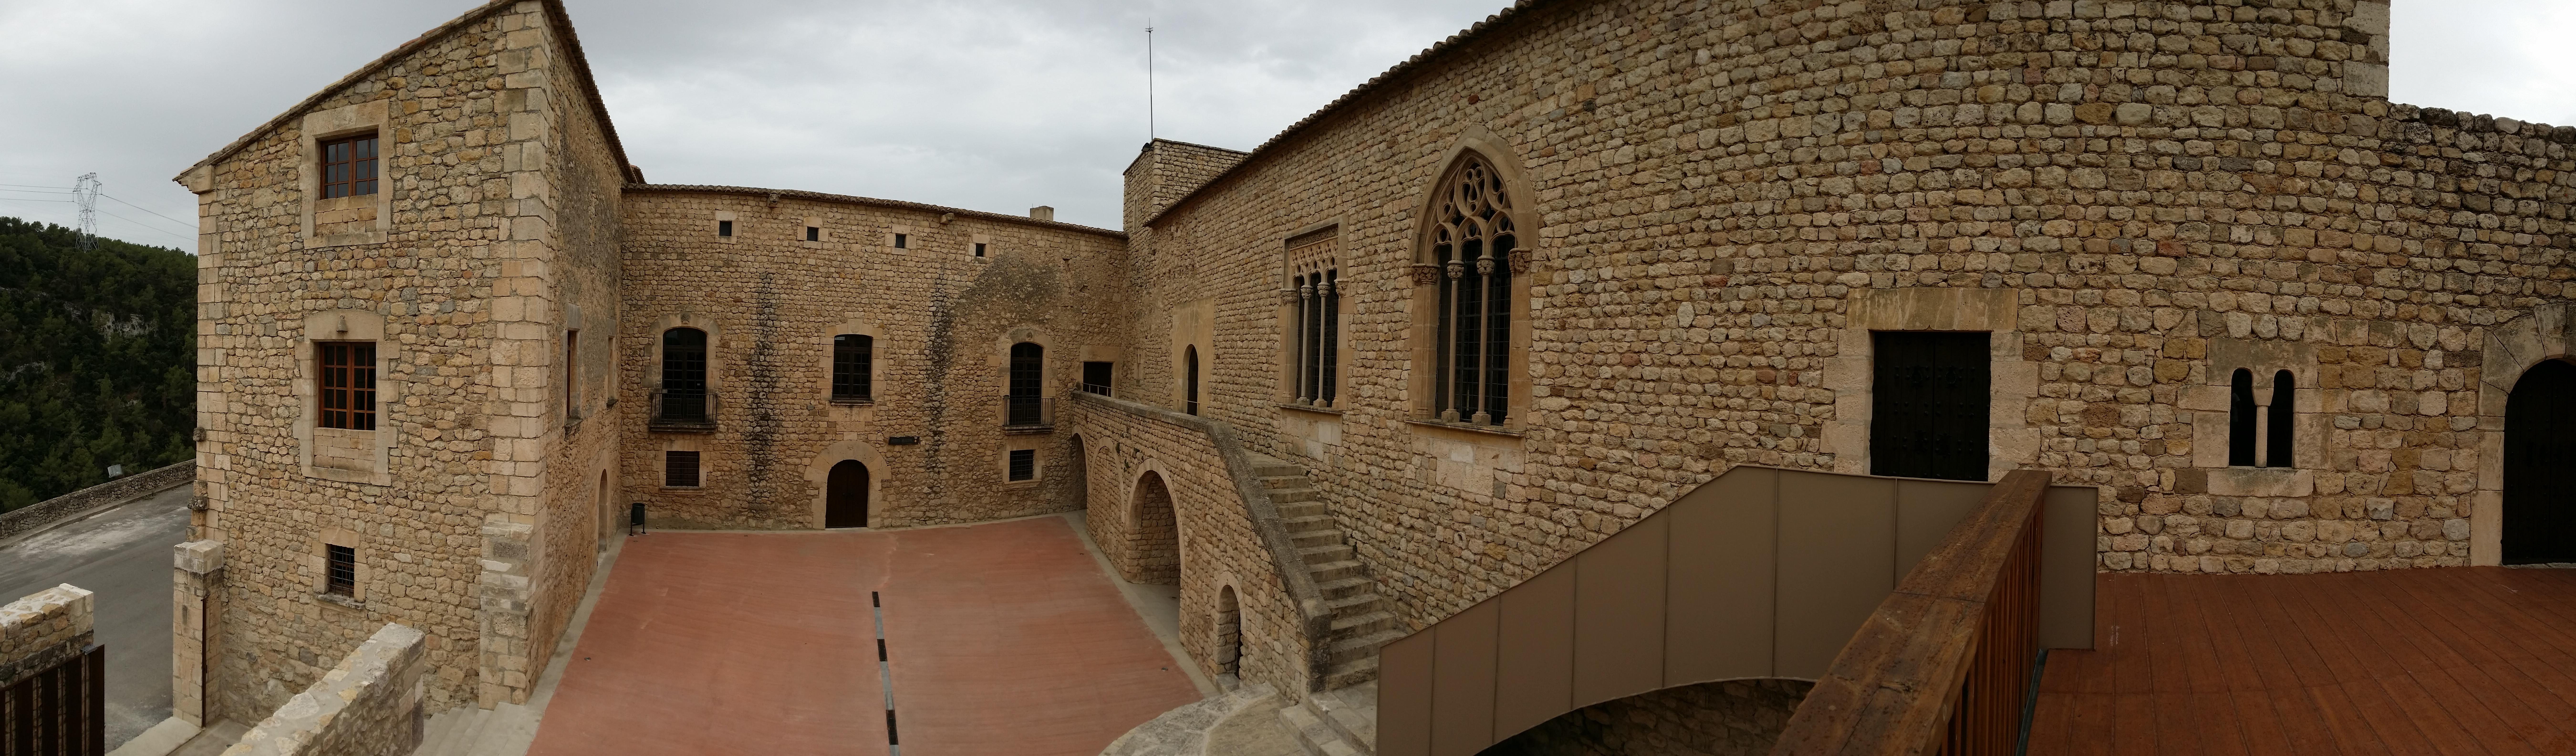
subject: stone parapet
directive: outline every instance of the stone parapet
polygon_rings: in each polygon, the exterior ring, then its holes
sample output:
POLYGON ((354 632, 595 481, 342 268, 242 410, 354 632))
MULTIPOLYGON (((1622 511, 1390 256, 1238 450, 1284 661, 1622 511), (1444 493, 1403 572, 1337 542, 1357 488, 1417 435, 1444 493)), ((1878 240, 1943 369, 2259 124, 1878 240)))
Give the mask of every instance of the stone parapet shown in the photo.
POLYGON ((68 584, 64 584, 25 596, 0 608, 0 688, 13 684, 26 677, 78 656, 93 640, 94 610, 92 592, 68 584))
POLYGON ((224 752, 225 756, 401 756, 412 753, 422 740, 424 725, 422 677, 428 667, 423 632, 390 622, 305 690, 246 733, 242 739, 224 752))
POLYGON ((37 530, 93 508, 126 501, 191 482, 197 462, 192 459, 92 486, 0 514, 0 541, 37 530))

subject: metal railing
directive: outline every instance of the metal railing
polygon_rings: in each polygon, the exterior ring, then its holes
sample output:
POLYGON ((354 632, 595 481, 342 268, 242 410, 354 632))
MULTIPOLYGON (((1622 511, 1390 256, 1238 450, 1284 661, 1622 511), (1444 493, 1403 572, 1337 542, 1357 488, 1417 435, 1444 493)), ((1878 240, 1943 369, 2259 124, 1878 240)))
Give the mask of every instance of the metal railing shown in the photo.
POLYGON ((713 426, 716 415, 716 397, 710 392, 678 392, 667 390, 653 391, 650 425, 658 427, 686 427, 713 426))
POLYGON ((0 752, 12 756, 99 756, 105 754, 105 671, 103 646, 93 644, 47 667, 0 688, 0 752))
POLYGON ((1027 429, 1053 427, 1054 423, 1054 397, 1016 396, 1003 396, 1003 428, 1008 429, 1027 429))
POLYGON ((1952 756, 2004 756, 2016 752, 2030 679, 2039 652, 2042 508, 2049 477, 2043 470, 2012 471, 1899 583, 1839 654, 1787 723, 1772 752, 1775 756, 1937 754, 1952 756))

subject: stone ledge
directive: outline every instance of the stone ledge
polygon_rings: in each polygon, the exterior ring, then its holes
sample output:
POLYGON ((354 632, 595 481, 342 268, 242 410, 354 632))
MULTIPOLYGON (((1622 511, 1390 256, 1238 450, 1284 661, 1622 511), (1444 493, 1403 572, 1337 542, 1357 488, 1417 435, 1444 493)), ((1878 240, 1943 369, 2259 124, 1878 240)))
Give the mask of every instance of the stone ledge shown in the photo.
POLYGON ((340 754, 363 756, 401 756, 415 751, 424 733, 421 678, 427 664, 423 632, 398 624, 388 623, 313 684, 248 731, 224 756, 274 756, 340 754))
POLYGON ((123 503, 193 481, 196 461, 193 457, 187 460, 75 491, 0 515, 0 542, 29 533, 98 507, 123 503))

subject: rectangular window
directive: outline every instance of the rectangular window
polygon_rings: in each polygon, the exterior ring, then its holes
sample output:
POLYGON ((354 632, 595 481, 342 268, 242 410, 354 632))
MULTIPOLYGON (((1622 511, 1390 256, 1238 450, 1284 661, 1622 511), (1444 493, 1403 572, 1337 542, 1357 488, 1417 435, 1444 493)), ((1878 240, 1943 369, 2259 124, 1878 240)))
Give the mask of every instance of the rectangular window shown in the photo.
POLYGON ((565 418, 570 419, 578 417, 579 394, 578 389, 578 330, 566 331, 564 358, 564 392, 565 418))
POLYGON ((908 248, 908 234, 898 233, 894 235, 894 247, 899 249, 908 248))
POLYGON ((375 342, 321 342, 316 345, 319 353, 319 381, 320 427, 355 430, 373 430, 375 426, 376 369, 374 365, 375 342))
POLYGON ((819 241, 819 227, 808 226, 805 230, 805 241, 819 241))
POLYGON ((337 545, 326 545, 326 593, 347 597, 354 597, 355 575, 355 556, 353 547, 337 545))
POLYGON ((719 220, 718 225, 717 234, 721 237, 730 237, 734 235, 733 228, 733 221, 727 220, 719 220))
POLYGON ((833 350, 832 399, 840 401, 863 401, 872 399, 872 382, 873 340, 872 336, 844 334, 835 336, 833 350))
POLYGON ((986 243, 975 243, 973 246, 973 255, 976 257, 986 257, 986 243))
POLYGON ((1105 361, 1087 361, 1083 363, 1082 388, 1085 392, 1102 395, 1113 395, 1113 381, 1114 363, 1105 361))
POLYGON ((1035 457, 1035 449, 1023 449, 1008 451, 1008 481, 1025 481, 1034 479, 1035 457))
POLYGON ((701 486, 700 467, 700 451, 666 451, 666 460, 665 487, 697 487, 701 486))
POLYGON ((1981 481, 1987 480, 1991 395, 1991 336, 1984 332, 1905 332, 1873 332, 1873 390, 1870 435, 1870 462, 1872 475, 1981 481))
POLYGON ((1296 334, 1294 344, 1297 349, 1293 364, 1296 369, 1296 404, 1323 407, 1333 407, 1337 398, 1339 303, 1337 271, 1325 270, 1296 277, 1296 334))
POLYGON ((366 135, 327 142, 320 145, 323 159, 321 188, 323 198, 332 198, 373 194, 377 192, 378 174, 378 136, 366 135))

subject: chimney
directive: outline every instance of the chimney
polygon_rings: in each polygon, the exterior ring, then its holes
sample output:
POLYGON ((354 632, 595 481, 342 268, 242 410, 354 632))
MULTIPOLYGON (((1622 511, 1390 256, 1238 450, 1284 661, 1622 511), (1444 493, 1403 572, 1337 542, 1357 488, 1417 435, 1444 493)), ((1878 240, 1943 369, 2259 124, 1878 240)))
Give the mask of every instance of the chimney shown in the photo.
POLYGON ((1054 221, 1054 209, 1050 206, 1038 206, 1030 209, 1029 216, 1033 219, 1044 221, 1054 221))

